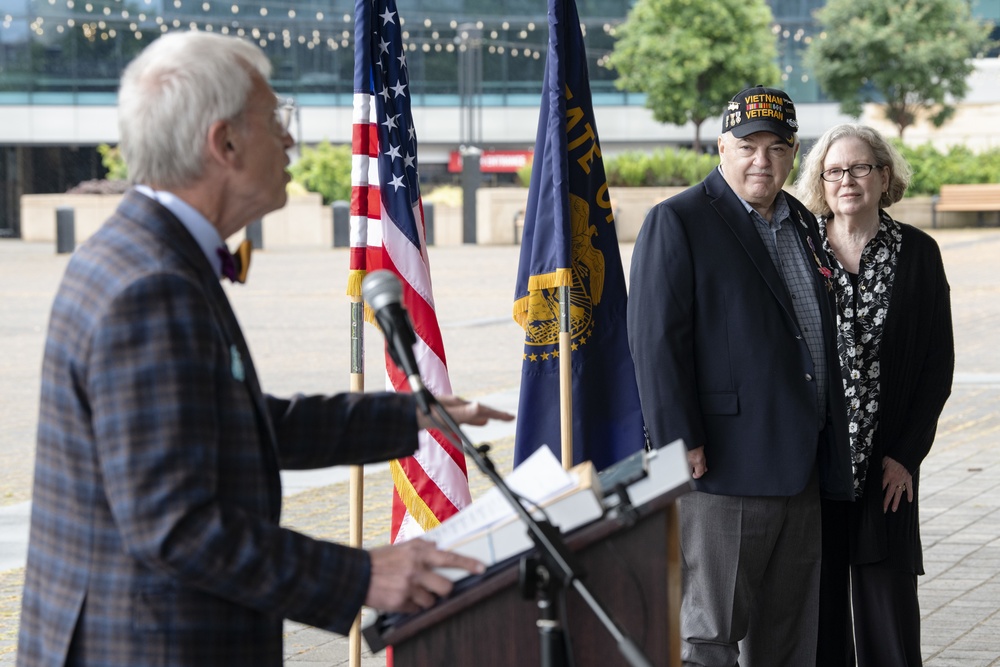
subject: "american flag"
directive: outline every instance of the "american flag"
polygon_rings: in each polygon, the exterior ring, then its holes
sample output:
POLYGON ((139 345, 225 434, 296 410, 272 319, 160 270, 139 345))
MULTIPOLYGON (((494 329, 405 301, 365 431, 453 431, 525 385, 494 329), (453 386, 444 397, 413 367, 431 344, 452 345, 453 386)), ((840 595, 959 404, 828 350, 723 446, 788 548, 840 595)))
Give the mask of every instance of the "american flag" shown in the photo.
MULTIPOLYGON (((452 394, 443 343, 434 307, 417 168, 417 142, 410 109, 411 93, 399 19, 394 0, 356 0, 356 9, 350 271, 348 294, 357 296, 366 271, 386 268, 398 275, 403 287, 403 303, 410 314, 417 337, 415 352, 425 386, 435 395, 452 394)), ((419 450, 413 457, 390 462, 394 485, 391 536, 393 542, 417 536, 460 510, 471 502, 464 455, 436 431, 421 432, 419 450)), ((406 378, 386 354, 386 370, 392 385, 397 391, 409 391, 406 378)))

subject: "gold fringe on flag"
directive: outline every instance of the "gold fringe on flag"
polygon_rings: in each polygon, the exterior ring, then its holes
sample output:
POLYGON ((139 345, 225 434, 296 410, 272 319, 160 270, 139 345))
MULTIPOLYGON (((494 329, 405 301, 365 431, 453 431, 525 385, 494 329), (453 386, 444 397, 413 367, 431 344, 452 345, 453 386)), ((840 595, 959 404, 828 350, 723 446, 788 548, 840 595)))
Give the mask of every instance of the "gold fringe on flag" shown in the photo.
POLYGON ((398 460, 391 460, 390 465, 390 470, 394 485, 400 497, 410 514, 425 532, 439 525, 440 521, 434 514, 417 492, 403 470, 398 460))
POLYGON ((512 315, 513 319, 524 329, 528 321, 530 293, 546 289, 554 289, 566 286, 573 286, 573 269, 563 268, 544 274, 534 275, 529 278, 528 285, 529 295, 516 299, 513 304, 512 315))
MULTIPOLYGON (((367 271, 362 269, 355 269, 349 271, 348 281, 346 294, 350 297, 362 297, 362 282, 366 275, 367 271)), ((366 302, 364 305, 364 320, 369 323, 377 327, 378 325, 373 312, 366 302)))
POLYGON ((364 306, 364 320, 369 323, 373 325, 381 331, 381 330, 374 316, 374 312, 367 303, 364 306))
POLYGON ((362 282, 366 274, 366 270, 360 269, 349 270, 349 274, 346 293, 350 297, 358 297, 362 296, 362 282))

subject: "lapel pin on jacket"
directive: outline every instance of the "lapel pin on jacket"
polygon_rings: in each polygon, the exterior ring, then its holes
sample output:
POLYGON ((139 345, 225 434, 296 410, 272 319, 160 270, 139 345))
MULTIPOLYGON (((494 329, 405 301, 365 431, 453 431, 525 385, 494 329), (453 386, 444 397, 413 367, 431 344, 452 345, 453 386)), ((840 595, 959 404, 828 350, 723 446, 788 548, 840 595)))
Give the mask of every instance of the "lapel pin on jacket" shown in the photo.
POLYGON ((231 371, 234 379, 240 382, 245 381, 245 370, 240 353, 235 344, 231 344, 230 348, 231 366, 231 371))

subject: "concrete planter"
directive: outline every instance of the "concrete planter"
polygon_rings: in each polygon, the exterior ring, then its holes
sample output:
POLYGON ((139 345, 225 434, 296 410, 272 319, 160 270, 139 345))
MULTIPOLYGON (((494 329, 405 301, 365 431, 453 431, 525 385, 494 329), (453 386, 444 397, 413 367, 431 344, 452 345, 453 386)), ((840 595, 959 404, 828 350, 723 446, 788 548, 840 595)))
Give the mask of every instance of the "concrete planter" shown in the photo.
MULTIPOLYGON (((56 242, 56 210, 61 207, 72 207, 75 212, 75 238, 77 246, 95 232, 114 211, 121 199, 121 195, 85 195, 48 194, 21 196, 21 234, 25 241, 56 242)), ((285 207, 263 217, 263 248, 294 247, 332 247, 333 229, 332 210, 323 204, 319 194, 309 193, 290 197, 285 207)), ((477 193, 477 245, 511 245, 520 243, 528 192, 527 188, 511 187, 507 188, 482 188, 477 193)), ((637 188, 612 188, 610 195, 618 237, 621 242, 633 242, 650 208, 684 189, 679 187, 641 187, 637 188)), ((434 242, 438 247, 463 244, 462 208, 439 203, 435 205, 434 242)), ((932 197, 909 197, 888 209, 897 220, 919 227, 932 227, 932 197)), ((942 228, 972 226, 977 224, 976 213, 942 212, 937 215, 937 226, 942 228)), ((238 232, 231 241, 241 240, 245 234, 238 232)))
MULTIPOLYGON (((75 213, 75 242, 79 245, 97 231, 100 227, 115 211, 123 195, 83 194, 47 194, 43 195, 22 195, 21 200, 21 233, 23 241, 40 242, 56 242, 56 210, 62 207, 72 208, 75 213)), ((262 220, 264 248, 317 246, 327 248, 332 247, 332 210, 322 204, 322 197, 316 192, 290 196, 286 206, 266 216, 262 220)), ((243 240, 245 234, 241 231, 231 238, 231 242, 243 240)))
MULTIPOLYGON (((477 191, 477 243, 490 245, 520 243, 528 192, 527 188, 488 188, 477 191)), ((634 241, 637 233, 650 208, 661 201, 683 190, 678 187, 651 187, 647 188, 611 188, 610 197, 619 240, 625 242, 634 241)))
POLYGON ((20 222, 21 236, 24 241, 39 242, 56 242, 56 210, 63 207, 73 208, 75 215, 75 239, 77 246, 95 232, 113 212, 121 200, 122 195, 88 194, 73 195, 67 194, 44 194, 40 195, 23 195, 20 200, 20 222))

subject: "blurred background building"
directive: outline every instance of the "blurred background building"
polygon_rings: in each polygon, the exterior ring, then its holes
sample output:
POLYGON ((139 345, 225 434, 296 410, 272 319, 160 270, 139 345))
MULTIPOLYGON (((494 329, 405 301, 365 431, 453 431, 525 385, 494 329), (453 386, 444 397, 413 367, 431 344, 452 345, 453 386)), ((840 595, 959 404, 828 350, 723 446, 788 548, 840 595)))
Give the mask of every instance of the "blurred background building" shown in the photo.
MULTIPOLYGON (((273 85, 280 94, 294 96, 300 107, 292 132, 299 144, 350 142, 354 38, 354 0, 0 0, 0 235, 17 236, 20 194, 62 192, 84 180, 104 177, 97 145, 117 143, 116 89, 122 68, 149 42, 167 31, 195 29, 242 36, 258 42, 274 63, 273 85)), ((400 3, 423 179, 441 183, 456 171, 460 147, 470 145, 483 149, 481 167, 501 180, 522 164, 534 144, 547 37, 545 0, 406 0, 400 3)), ((605 154, 666 145, 689 145, 693 128, 656 123, 644 107, 644 95, 616 90, 614 73, 603 65, 613 45, 613 30, 626 16, 632 0, 577 0, 588 49, 590 77, 600 137, 605 154)), ((784 86, 799 105, 803 139, 817 136, 829 125, 846 119, 826 100, 801 63, 802 53, 816 31, 812 14, 825 0, 770 0, 784 86)), ((995 56, 979 62, 967 103, 1000 103, 1000 63, 995 56)), ((974 0, 974 15, 1000 24, 1000 0, 974 0)), ((714 136, 716 122, 705 124, 706 137, 714 136)))

